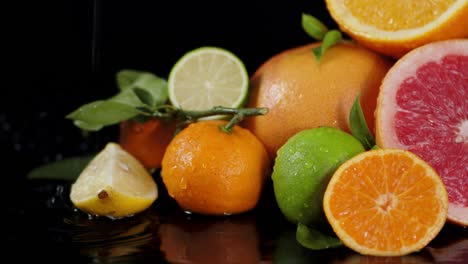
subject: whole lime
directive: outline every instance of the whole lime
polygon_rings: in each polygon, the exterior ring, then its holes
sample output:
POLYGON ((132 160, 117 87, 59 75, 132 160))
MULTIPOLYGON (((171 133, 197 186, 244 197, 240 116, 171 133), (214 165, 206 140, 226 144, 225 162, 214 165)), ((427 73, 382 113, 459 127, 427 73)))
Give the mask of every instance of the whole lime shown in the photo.
POLYGON ((299 132, 290 138, 278 151, 272 175, 274 193, 278 205, 281 211, 288 220, 294 223, 301 223, 307 225, 318 225, 323 224, 325 219, 322 206, 323 196, 328 183, 335 170, 344 162, 359 153, 366 151, 360 142, 351 135, 337 128, 324 126, 305 130, 299 132))

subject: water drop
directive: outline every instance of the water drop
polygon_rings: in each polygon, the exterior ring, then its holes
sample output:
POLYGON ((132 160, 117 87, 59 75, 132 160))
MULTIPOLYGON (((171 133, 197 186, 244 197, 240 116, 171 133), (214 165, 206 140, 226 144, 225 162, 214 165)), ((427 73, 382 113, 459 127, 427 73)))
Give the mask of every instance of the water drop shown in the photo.
POLYGON ((183 176, 181 179, 180 177, 179 187, 183 190, 185 190, 187 187, 187 182, 185 178, 183 176))
POLYGON ((126 172, 129 172, 129 168, 127 164, 119 162, 118 164, 121 169, 126 172))
POLYGON ((305 162, 304 164, 305 168, 309 169, 313 167, 313 164, 310 162, 305 162))
POLYGON ((138 133, 144 132, 143 131, 143 127, 138 125, 136 126, 135 126, 132 128, 133 132, 138 133))

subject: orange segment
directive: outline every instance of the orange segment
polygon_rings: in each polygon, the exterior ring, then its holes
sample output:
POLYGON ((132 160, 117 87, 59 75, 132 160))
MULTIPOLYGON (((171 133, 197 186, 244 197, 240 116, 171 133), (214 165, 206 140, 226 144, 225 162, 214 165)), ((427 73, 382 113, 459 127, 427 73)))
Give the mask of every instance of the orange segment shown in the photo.
POLYGON ((433 41, 467 37, 468 33, 468 0, 435 0, 431 1, 423 0, 406 1, 398 0, 381 1, 377 0, 326 0, 328 10, 341 29, 362 44, 378 52, 398 58, 412 49, 433 41))
POLYGON ((362 254, 380 256, 392 256, 405 255, 419 250, 427 245, 439 232, 445 223, 447 216, 448 200, 446 190, 439 176, 427 163, 411 152, 397 149, 380 149, 362 153, 347 161, 338 168, 331 179, 324 196, 324 210, 327 218, 338 237, 350 248, 362 254))
POLYGON ((388 31, 395 31, 405 29, 419 28, 439 18, 439 16, 447 11, 457 0, 415 1, 387 0, 386 1, 376 0, 362 0, 360 1, 346 1, 346 5, 352 15, 364 24, 376 26, 376 28, 388 31), (375 7, 379 7, 382 12, 375 12, 375 7), (407 16, 408 12, 412 12, 413 16, 407 16))

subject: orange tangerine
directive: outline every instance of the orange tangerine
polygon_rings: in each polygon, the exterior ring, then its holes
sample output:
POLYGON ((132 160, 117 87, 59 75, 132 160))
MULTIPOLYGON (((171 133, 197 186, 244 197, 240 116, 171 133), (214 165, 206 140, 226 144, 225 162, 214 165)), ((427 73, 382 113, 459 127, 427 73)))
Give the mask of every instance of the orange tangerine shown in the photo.
POLYGON ((121 147, 138 159, 147 169, 155 169, 161 167, 161 162, 167 146, 173 137, 176 129, 175 122, 165 122, 156 118, 154 118, 142 123, 132 120, 128 120, 120 123, 119 140, 121 147))
POLYGON ((170 196, 174 198, 183 210, 202 214, 217 215, 242 213, 254 208, 259 200, 264 182, 270 172, 270 162, 264 146, 250 131, 239 126, 234 126, 231 132, 222 131, 220 126, 226 125, 227 121, 219 120, 198 121, 191 124, 176 135, 167 148, 162 163, 161 176, 170 196))
POLYGON ((362 254, 378 256, 398 256, 405 255, 419 250, 426 246, 440 231, 444 225, 447 217, 448 199, 444 184, 434 169, 416 155, 406 150, 394 149, 378 149, 361 153, 342 164, 333 175, 325 192, 323 205, 326 216, 334 231, 346 246, 362 254))

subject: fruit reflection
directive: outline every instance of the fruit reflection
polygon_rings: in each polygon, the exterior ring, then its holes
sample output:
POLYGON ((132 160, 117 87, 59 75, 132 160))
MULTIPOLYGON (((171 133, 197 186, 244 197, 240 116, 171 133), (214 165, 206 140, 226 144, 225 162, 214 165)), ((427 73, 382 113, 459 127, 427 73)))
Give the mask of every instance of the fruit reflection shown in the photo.
POLYGON ((161 242, 161 250, 165 255, 166 260, 173 263, 259 263, 261 258, 261 253, 259 249, 259 233, 257 228, 255 219, 250 215, 244 215, 225 217, 206 217, 185 215, 180 217, 167 219, 167 221, 163 221, 159 229, 161 242))
POLYGON ((353 253, 342 260, 341 259, 331 262, 337 264, 420 264, 433 263, 432 259, 428 256, 419 255, 410 255, 394 257, 384 257, 374 256, 362 255, 357 253, 353 253))
POLYGON ((428 252, 432 255, 436 263, 465 263, 468 259, 468 229, 459 227, 452 224, 447 224, 442 231, 432 242, 427 248, 428 252))

